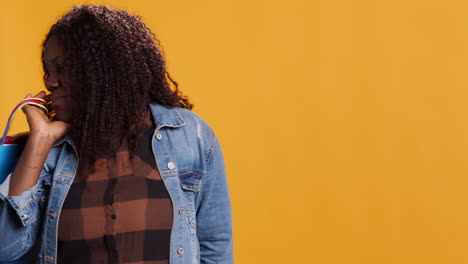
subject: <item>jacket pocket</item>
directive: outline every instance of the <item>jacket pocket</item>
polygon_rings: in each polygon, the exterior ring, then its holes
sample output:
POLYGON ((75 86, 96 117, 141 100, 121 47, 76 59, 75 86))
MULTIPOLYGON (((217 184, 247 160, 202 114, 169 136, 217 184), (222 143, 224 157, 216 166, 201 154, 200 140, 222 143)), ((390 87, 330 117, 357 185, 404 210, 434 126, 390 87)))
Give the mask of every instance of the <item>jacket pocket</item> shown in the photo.
POLYGON ((202 180, 204 176, 203 172, 195 170, 181 170, 183 171, 179 171, 179 176, 181 184, 182 189, 186 191, 197 192, 198 192, 202 180))

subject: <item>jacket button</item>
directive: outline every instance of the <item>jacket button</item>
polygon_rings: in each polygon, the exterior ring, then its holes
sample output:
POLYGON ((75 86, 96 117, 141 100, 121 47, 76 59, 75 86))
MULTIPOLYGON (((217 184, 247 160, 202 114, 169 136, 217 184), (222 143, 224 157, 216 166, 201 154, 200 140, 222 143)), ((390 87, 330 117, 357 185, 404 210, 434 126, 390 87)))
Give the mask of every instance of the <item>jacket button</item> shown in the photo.
POLYGON ((162 138, 161 132, 160 134, 159 131, 156 135, 157 140, 161 140, 162 138))
POLYGON ((173 169, 175 168, 175 164, 173 162, 169 162, 167 165, 168 168, 172 170, 173 169))
POLYGON ((47 200, 47 196, 42 196, 40 200, 41 200, 41 202, 45 203, 47 200))
POLYGON ((184 248, 180 247, 182 248, 180 248, 177 250, 178 254, 182 255, 183 253, 184 255, 184 250, 185 252, 184 248))
POLYGON ((185 209, 186 208, 179 208, 179 214, 182 215, 184 213, 185 209))

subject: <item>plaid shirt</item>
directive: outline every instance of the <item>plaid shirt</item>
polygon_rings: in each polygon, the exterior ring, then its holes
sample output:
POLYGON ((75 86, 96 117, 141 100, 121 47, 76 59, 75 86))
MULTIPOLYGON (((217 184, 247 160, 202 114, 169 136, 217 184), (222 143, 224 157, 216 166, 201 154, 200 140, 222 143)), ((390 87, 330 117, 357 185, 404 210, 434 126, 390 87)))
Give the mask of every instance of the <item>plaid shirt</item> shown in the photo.
POLYGON ((170 236, 173 219, 172 203, 157 168, 151 146, 151 141, 154 130, 154 124, 148 111, 144 122, 137 130, 135 153, 130 159, 126 138, 112 159, 98 159, 95 164, 96 171, 92 174, 86 175, 87 169, 80 167, 64 203, 60 217, 58 237, 58 263, 72 264, 77 263, 133 263, 158 264, 169 263, 170 236))

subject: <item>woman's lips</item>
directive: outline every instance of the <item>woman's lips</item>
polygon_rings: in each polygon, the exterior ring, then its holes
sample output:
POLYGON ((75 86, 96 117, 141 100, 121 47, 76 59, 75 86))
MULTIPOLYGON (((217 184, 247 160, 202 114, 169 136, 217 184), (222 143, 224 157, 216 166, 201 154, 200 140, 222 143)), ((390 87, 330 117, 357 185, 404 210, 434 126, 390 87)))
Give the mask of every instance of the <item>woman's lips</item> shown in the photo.
POLYGON ((64 97, 68 97, 64 95, 65 96, 55 96, 51 97, 51 101, 50 101, 52 106, 56 106, 58 105, 57 102, 60 101, 64 101, 62 100, 66 98, 64 97))

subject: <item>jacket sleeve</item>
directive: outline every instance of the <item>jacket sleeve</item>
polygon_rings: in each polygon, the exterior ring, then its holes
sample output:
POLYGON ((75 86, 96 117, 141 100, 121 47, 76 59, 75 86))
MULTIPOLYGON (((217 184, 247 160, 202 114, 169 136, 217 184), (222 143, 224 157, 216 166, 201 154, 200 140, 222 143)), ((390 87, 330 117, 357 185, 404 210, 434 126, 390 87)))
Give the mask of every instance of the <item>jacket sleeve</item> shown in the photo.
POLYGON ((197 235, 200 246, 200 257, 201 263, 212 264, 228 264, 233 263, 232 215, 223 155, 217 137, 213 135, 213 143, 209 150, 207 160, 206 173, 196 198, 197 214, 197 235))
POLYGON ((38 183, 18 196, 8 196, 9 179, 11 174, 0 186, 0 261, 10 261, 19 259, 31 249, 35 242, 39 233, 42 216, 45 207, 44 203, 46 191, 45 181, 43 175, 48 173, 43 169, 39 178, 38 183))

